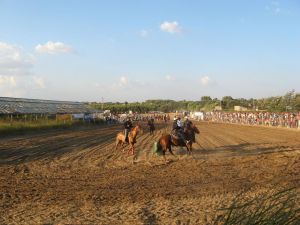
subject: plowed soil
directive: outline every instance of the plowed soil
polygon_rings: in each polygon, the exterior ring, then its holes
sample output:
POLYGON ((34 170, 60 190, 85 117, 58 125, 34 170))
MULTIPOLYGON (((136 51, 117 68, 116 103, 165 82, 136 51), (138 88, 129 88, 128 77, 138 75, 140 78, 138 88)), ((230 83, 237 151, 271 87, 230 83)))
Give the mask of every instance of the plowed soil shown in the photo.
POLYGON ((31 135, 0 138, 0 224, 211 224, 214 219, 220 213, 219 209, 230 204, 234 196, 243 191, 254 194, 258 191, 280 186, 300 186, 300 132, 278 129, 211 123, 198 123, 201 133, 197 137, 192 156, 187 156, 185 149, 175 148, 176 158, 168 153, 169 163, 165 164, 163 158, 152 154, 152 145, 163 133, 170 131, 170 124, 160 123, 157 127, 154 135, 150 137, 144 124, 144 133, 138 136, 135 156, 130 156, 114 147, 116 133, 122 129, 120 125, 80 128, 71 130, 49 131, 31 135))

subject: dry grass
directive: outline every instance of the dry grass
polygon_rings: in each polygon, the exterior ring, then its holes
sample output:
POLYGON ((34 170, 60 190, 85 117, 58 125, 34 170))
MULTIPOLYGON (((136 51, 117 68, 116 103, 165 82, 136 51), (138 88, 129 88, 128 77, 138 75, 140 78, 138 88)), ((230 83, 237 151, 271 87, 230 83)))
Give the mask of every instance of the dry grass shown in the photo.
POLYGON ((299 205, 300 199, 296 188, 289 188, 287 189, 266 191, 259 193, 254 196, 250 197, 244 194, 240 195, 234 199, 230 207, 223 209, 227 213, 216 220, 222 223, 220 224, 227 225, 284 225, 286 224, 291 225, 295 225, 300 224, 300 209, 299 205))
MULTIPOLYGON (((25 121, 15 121, 11 123, 7 121, 3 120, 1 121, 0 122, 0 134, 3 135, 23 134, 24 133, 37 131, 41 130, 56 129, 64 129, 71 128, 77 126, 82 126, 90 124, 83 121, 66 121, 46 120, 42 120, 23 122, 25 121)), ((99 123, 98 121, 97 124, 99 123)))

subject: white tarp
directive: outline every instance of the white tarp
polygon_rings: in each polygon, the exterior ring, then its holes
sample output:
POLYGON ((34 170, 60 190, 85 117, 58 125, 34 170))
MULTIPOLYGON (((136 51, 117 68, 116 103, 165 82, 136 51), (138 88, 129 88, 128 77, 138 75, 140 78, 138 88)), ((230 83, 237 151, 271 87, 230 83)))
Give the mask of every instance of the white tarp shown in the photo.
POLYGON ((203 112, 193 112, 191 116, 193 119, 200 120, 204 120, 204 116, 203 112))
POLYGON ((73 118, 76 119, 83 119, 84 118, 84 114, 82 113, 78 114, 72 114, 73 118))

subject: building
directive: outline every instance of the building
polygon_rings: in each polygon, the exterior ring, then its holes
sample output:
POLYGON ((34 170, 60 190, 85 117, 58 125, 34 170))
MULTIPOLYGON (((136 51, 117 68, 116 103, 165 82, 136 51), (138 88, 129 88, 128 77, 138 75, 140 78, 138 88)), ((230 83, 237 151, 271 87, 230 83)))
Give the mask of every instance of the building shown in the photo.
POLYGON ((215 106, 214 109, 214 111, 222 111, 222 106, 215 106))
POLYGON ((248 108, 240 106, 234 106, 234 111, 248 111, 248 108))
POLYGON ((87 104, 79 102, 62 101, 42 100, 32 99, 18 98, 0 97, 0 115, 14 115, 35 114, 33 115, 42 114, 46 115, 65 114, 88 114, 98 112, 96 110, 89 108, 87 104))

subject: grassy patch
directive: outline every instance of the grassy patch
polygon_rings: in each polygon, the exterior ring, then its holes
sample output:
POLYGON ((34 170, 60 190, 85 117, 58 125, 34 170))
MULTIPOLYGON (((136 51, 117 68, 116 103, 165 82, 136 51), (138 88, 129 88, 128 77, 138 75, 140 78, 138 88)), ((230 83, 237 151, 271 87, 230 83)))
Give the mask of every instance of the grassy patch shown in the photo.
POLYGON ((300 212, 299 201, 300 203, 299 191, 295 188, 288 189, 280 190, 274 191, 276 190, 260 193, 251 197, 242 194, 235 198, 233 202, 229 208, 222 209, 225 213, 219 218, 216 224, 231 225, 296 225, 300 225, 300 212))
POLYGON ((63 121, 47 120, 49 121, 43 120, 37 120, 39 121, 27 122, 15 121, 12 123, 10 123, 6 121, 0 121, 0 135, 3 136, 17 134, 24 134, 29 132, 33 132, 52 129, 66 129, 75 127, 80 126, 88 126, 94 124, 100 124, 104 122, 100 121, 97 121, 97 123, 90 123, 82 121, 63 121))

